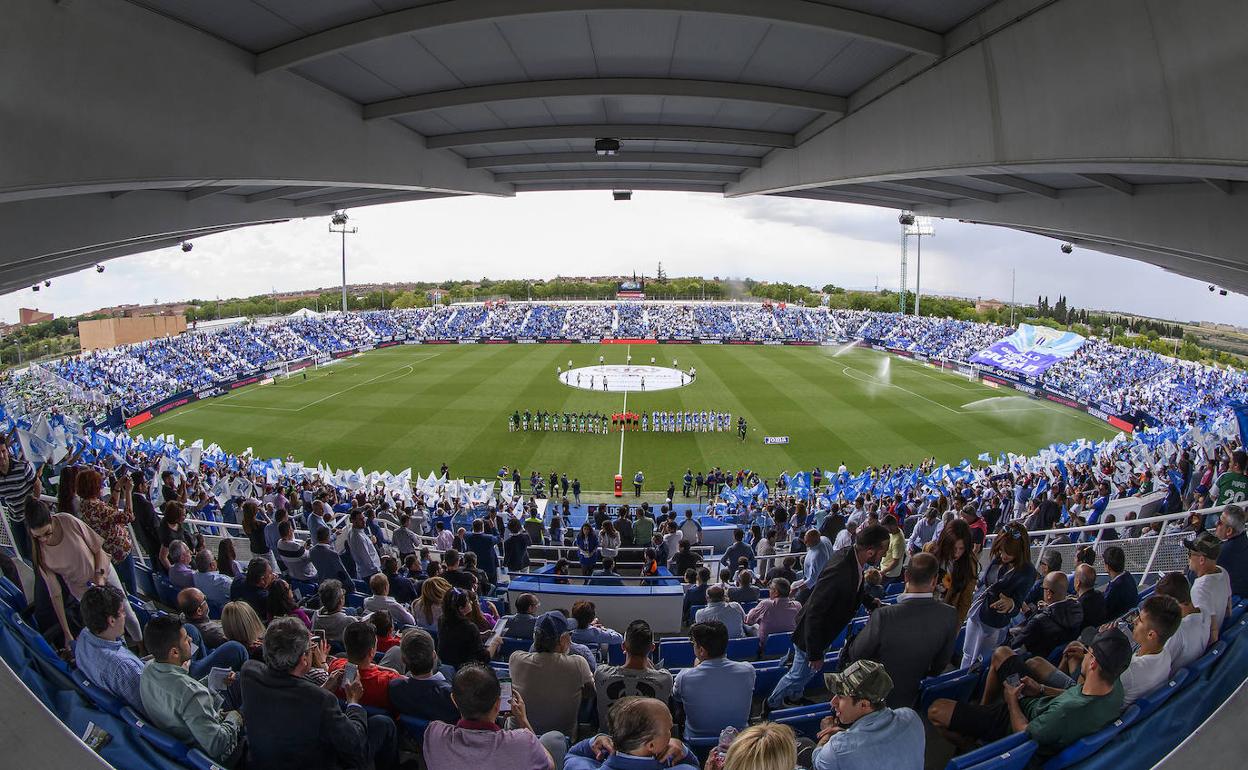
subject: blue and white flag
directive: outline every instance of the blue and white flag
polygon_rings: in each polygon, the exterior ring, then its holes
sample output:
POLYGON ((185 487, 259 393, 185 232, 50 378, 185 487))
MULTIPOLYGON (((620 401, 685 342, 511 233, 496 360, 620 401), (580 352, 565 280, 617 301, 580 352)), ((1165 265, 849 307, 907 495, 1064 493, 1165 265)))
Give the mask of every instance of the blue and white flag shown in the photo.
POLYGON ((1235 418, 1238 427, 1240 440, 1240 447, 1248 450, 1248 403, 1237 401, 1231 401, 1229 405, 1235 418))
POLYGON ((992 365, 1000 369, 1030 376, 1038 376, 1055 363, 1071 356, 1084 344, 1086 338, 1072 332, 1062 332, 1048 327, 1021 324, 1014 333, 973 356, 969 362, 992 365))

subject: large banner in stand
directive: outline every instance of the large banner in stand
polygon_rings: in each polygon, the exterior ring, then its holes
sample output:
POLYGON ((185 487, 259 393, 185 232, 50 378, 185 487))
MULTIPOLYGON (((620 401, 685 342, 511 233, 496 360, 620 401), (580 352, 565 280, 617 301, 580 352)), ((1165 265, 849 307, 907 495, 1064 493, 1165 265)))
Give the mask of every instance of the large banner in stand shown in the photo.
POLYGON ((973 356, 970 361, 974 363, 990 365, 998 369, 1034 377, 1041 374, 1058 361, 1068 358, 1080 349, 1086 340, 1081 335, 1029 324, 1021 324, 1014 333, 973 356))

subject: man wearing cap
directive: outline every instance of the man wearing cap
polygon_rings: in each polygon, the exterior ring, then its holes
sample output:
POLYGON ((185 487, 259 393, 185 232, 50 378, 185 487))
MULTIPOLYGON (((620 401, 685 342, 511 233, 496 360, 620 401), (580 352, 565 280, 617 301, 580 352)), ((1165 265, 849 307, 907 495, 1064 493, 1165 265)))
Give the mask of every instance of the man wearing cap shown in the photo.
POLYGON ((557 610, 541 614, 534 623, 532 651, 515 651, 509 657, 509 667, 514 685, 529 705, 528 718, 537 734, 556 731, 575 739, 578 714, 583 697, 593 697, 593 675, 585 658, 569 653, 572 645, 571 630, 576 624, 557 610))
POLYGON ((1081 680, 1065 689, 1043 686, 1029 676, 1022 676, 1017 684, 1010 683, 1009 676, 1027 673, 1018 655, 1010 658, 1018 663, 1014 670, 1002 670, 998 672, 1004 681, 1002 702, 984 705, 938 698, 928 710, 929 721, 959 747, 965 747, 977 740, 991 742, 1023 730, 1040 745, 1039 757, 1052 756, 1076 741, 1099 730, 1118 716, 1123 709, 1124 691, 1119 678, 1129 665, 1132 657, 1131 643, 1120 629, 1111 628, 1097 634, 1081 661, 1081 680))
POLYGON ((881 758, 890 770, 920 770, 924 767, 925 739, 924 727, 918 715, 910 708, 889 708, 885 703, 894 685, 882 664, 869 660, 859 660, 848 666, 843 672, 828 674, 824 678, 831 696, 832 715, 823 719, 818 737, 819 742, 812 755, 812 767, 816 770, 879 770, 881 758))
POLYGON ((1248 596, 1248 536, 1245 532, 1245 516, 1243 508, 1233 504, 1227 506, 1220 515, 1214 532, 1222 541, 1220 554, 1217 560, 1218 566, 1229 573, 1232 595, 1248 596))
POLYGON ((1210 618, 1210 645, 1217 641, 1222 623, 1230 611, 1231 584, 1229 573, 1217 565, 1223 543, 1210 531, 1203 531, 1196 536, 1182 541, 1188 552, 1188 568, 1196 576, 1191 586, 1191 602, 1210 618))
MULTIPOLYGON (((1130 635, 1137 648, 1129 665, 1120 678, 1124 693, 1123 708, 1130 706, 1140 697, 1152 691, 1165 682, 1170 675, 1172 658, 1166 644, 1178 629, 1183 614, 1176 600, 1167 596, 1152 596, 1145 600, 1138 613, 1130 622, 1122 621, 1121 629, 1130 635)), ((1026 661, 1026 668, 1031 677, 1045 685, 1063 689, 1074 683, 1086 649, 1079 641, 1069 643, 1064 652, 1059 669, 1043 658, 1035 656, 1026 661)), ((995 677, 990 673, 985 689, 985 702, 990 691, 999 688, 999 672, 995 677)), ((1001 663, 997 665, 1013 671, 1014 664, 1001 663)))

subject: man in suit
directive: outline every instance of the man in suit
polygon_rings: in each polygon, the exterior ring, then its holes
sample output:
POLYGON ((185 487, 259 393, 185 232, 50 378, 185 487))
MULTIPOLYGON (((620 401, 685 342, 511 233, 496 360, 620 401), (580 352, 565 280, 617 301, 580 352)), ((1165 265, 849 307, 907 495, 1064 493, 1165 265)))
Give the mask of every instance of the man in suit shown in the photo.
MULTIPOLYGON (((864 601, 862 572, 869 565, 876 565, 887 549, 890 537, 888 530, 880 525, 869 525, 862 528, 857 534, 853 545, 835 552, 819 575, 814 589, 798 614, 793 636, 794 652, 791 666, 765 702, 768 709, 780 708, 786 699, 799 699, 808 683, 822 669, 825 652, 854 616, 864 601)), ((879 603, 866 597, 866 601, 872 608, 879 603)))
POLYGON ((1104 590, 1107 618, 1112 621, 1136 606, 1139 602, 1136 583, 1132 576, 1126 572, 1124 550, 1118 546, 1110 546, 1103 552, 1103 559, 1110 579, 1104 590))
POLYGON ((896 604, 883 606, 873 612, 865 627, 850 643, 840 659, 843 666, 860 659, 880 662, 890 674, 894 686, 885 701, 890 708, 913 707, 918 697, 920 680, 943 673, 951 661, 959 628, 957 609, 933 597, 939 570, 937 560, 930 554, 921 552, 914 555, 906 568, 905 587, 896 604))
POLYGON ((396 731, 393 720, 387 716, 369 716, 359 702, 364 688, 358 677, 347 683, 340 672, 332 673, 325 687, 319 687, 304 677, 311 665, 311 645, 315 643, 303 623, 294 616, 275 619, 267 628, 264 639, 264 663, 252 660, 244 664, 241 674, 245 733, 247 737, 247 765, 253 767, 298 767, 304 770, 336 770, 373 764, 379 770, 386 770, 397 765, 396 731), (334 694, 341 689, 347 704, 342 708, 334 694))

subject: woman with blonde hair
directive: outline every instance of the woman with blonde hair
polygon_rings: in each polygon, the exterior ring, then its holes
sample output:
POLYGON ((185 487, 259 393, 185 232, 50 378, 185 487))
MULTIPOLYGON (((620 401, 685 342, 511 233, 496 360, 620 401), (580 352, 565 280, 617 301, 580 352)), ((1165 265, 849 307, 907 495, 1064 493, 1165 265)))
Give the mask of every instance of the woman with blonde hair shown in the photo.
POLYGON ((231 601, 223 607, 221 619, 222 629, 227 639, 241 643, 247 650, 250 657, 255 660, 263 660, 263 641, 265 626, 254 609, 244 601, 231 601))
POLYGON ((439 621, 441 617, 443 600, 451 588, 450 583, 443 578, 437 576, 426 579, 422 585, 420 595, 412 604, 411 610, 417 626, 429 632, 436 633, 439 621))
POLYGON ((772 722, 762 722, 749 727, 736 736, 719 766, 723 770, 793 770, 797 763, 796 740, 794 733, 788 726, 772 722))

